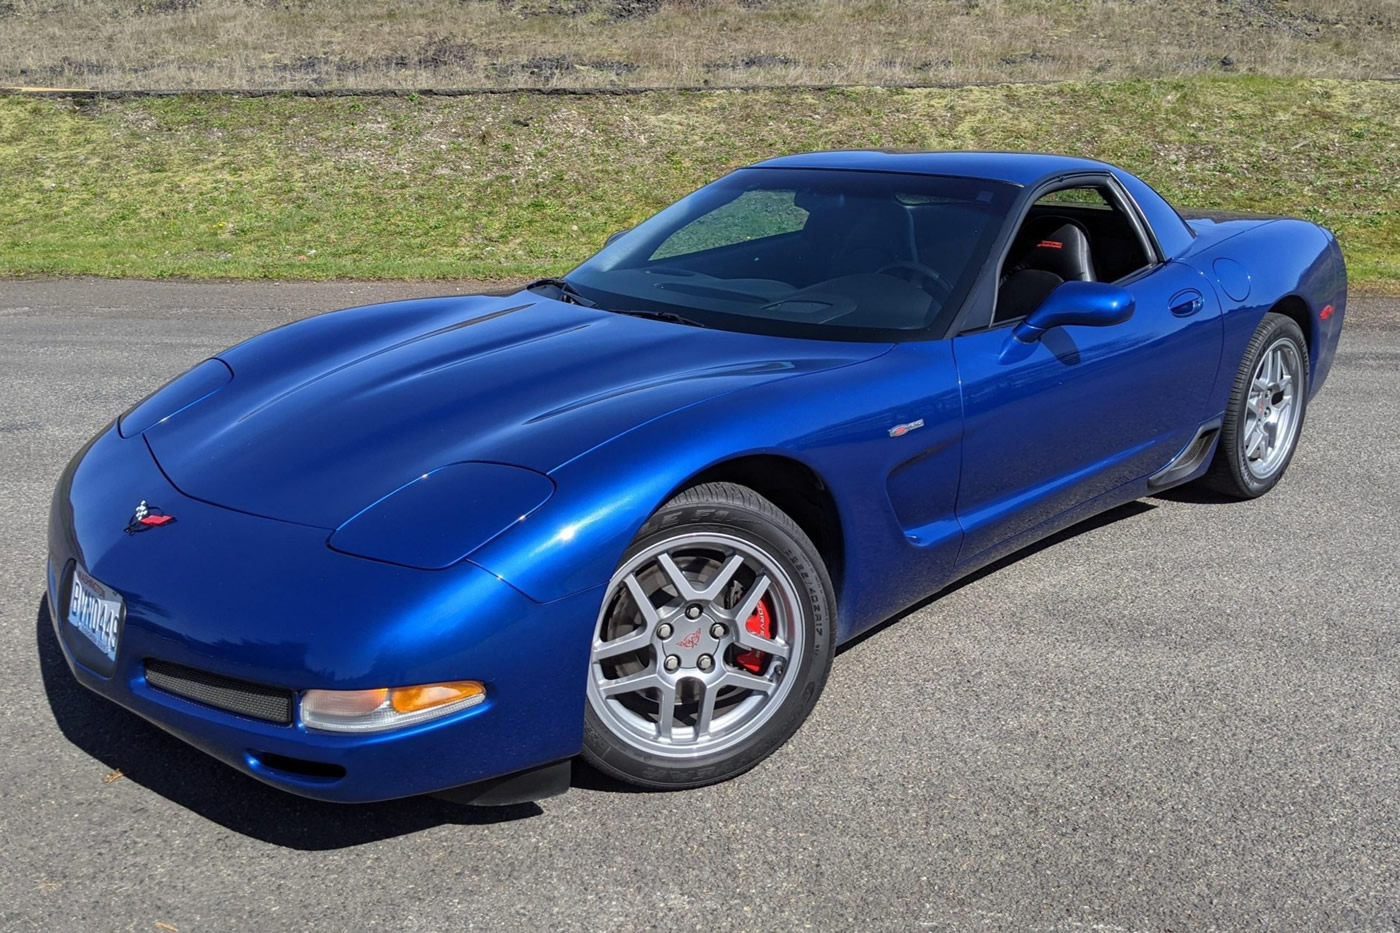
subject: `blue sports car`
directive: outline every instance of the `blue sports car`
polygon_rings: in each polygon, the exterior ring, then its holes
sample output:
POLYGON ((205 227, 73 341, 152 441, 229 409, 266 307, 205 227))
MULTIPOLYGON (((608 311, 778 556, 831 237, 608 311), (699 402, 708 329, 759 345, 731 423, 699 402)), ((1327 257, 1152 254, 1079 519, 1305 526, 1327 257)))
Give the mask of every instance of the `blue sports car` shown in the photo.
POLYGON ((1172 486, 1196 481, 1230 497, 1259 497, 1282 479, 1337 346, 1347 296, 1343 257, 1329 232, 1297 219, 1182 215, 1133 174, 1100 162, 1043 154, 867 152, 787 156, 732 172, 620 235, 564 278, 540 280, 513 294, 409 301, 324 314, 271 331, 203 361, 122 415, 77 454, 58 482, 49 525, 48 608, 69 665, 82 684, 244 772, 290 792, 350 803, 434 792, 462 802, 507 803, 562 791, 577 755, 608 776, 648 788, 686 788, 731 778, 760 762, 798 729, 820 696, 837 646, 978 568, 1087 516, 1172 486))

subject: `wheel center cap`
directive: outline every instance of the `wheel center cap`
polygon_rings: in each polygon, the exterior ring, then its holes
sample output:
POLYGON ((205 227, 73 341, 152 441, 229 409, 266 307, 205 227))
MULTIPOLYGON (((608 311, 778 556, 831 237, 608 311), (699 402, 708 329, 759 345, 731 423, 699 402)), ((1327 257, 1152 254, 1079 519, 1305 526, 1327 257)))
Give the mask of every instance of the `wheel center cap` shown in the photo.
POLYGON ((695 619, 680 618, 675 621, 672 635, 662 642, 665 654, 676 656, 680 660, 682 668, 697 668, 699 659, 704 656, 715 658, 720 647, 719 640, 711 635, 710 630, 712 623, 708 617, 703 615, 695 619))

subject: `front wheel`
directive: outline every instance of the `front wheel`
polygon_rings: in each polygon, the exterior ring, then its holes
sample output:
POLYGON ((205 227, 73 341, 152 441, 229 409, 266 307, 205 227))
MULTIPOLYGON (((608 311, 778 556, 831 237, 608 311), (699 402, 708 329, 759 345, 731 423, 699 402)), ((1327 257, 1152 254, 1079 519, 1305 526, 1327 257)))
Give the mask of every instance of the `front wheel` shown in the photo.
POLYGON ((1309 376, 1306 343, 1298 325, 1284 315, 1268 313, 1248 343, 1227 407, 1218 448, 1204 482, 1219 493, 1240 498, 1256 498, 1273 488, 1282 477, 1294 454, 1304 419, 1309 376))
POLYGON ((693 787, 725 780, 748 770, 781 746, 805 720, 825 685, 834 647, 833 595, 826 569, 808 537, 785 513, 749 488, 715 482, 687 489, 659 509, 638 533, 609 584, 597 622, 591 650, 583 756, 595 769, 625 782, 656 789, 693 787))

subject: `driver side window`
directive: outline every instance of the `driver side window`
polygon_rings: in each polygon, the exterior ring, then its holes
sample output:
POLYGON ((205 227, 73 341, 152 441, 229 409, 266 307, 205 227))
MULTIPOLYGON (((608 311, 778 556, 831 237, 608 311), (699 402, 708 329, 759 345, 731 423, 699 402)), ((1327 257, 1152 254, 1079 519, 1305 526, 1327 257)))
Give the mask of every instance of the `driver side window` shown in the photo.
POLYGON ((1035 201, 1015 237, 1002 267, 993 324, 1021 319, 1041 305, 1047 296, 1066 280, 1115 282, 1151 264, 1150 252, 1113 191, 1105 184, 1086 184, 1054 190, 1035 201))

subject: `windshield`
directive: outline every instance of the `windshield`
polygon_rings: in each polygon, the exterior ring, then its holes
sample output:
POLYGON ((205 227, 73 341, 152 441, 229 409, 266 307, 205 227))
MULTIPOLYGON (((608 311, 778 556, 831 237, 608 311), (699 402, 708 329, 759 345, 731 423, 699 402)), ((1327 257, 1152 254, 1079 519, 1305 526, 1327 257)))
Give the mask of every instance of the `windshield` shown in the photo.
POLYGON ((897 340, 945 322, 965 296, 1017 192, 1008 184, 970 179, 855 171, 753 168, 740 170, 693 193, 618 238, 567 276, 569 286, 601 308, 620 311, 668 312, 712 328, 845 340, 897 340))

